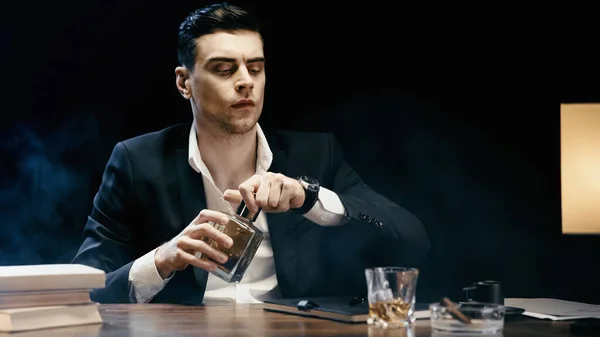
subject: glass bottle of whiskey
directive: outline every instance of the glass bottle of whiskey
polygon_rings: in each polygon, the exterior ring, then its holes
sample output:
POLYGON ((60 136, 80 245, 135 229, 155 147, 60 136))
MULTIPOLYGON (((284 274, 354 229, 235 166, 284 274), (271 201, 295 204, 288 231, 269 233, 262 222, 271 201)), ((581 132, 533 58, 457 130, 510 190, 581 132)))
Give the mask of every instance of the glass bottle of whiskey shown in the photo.
POLYGON ((228 260, 222 264, 203 254, 199 258, 211 261, 217 264, 217 269, 211 273, 227 282, 233 283, 237 283, 241 281, 246 270, 253 258, 264 237, 264 233, 253 224, 261 210, 259 209, 256 213, 252 213, 242 200, 235 214, 229 215, 229 222, 223 225, 219 224, 211 223, 212 226, 233 239, 233 245, 229 248, 223 247, 217 242, 208 238, 202 239, 210 246, 228 255, 228 260))

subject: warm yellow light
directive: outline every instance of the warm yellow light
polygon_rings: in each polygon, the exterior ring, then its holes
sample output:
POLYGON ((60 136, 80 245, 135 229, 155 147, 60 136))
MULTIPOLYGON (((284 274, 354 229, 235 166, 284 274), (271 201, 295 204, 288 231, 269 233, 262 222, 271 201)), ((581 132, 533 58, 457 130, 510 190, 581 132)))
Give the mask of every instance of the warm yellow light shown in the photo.
POLYGON ((561 183, 562 205, 562 234, 600 234, 600 104, 561 104, 561 183))

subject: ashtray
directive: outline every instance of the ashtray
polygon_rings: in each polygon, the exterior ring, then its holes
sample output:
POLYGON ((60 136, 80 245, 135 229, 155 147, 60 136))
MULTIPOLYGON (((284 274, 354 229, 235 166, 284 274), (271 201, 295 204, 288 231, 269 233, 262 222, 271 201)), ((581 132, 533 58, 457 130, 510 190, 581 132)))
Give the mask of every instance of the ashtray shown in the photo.
POLYGON ((460 303, 456 305, 454 310, 459 310, 462 315, 458 315, 451 309, 441 303, 434 303, 430 304, 430 322, 432 331, 444 333, 436 335, 468 335, 472 334, 485 335, 494 335, 502 332, 504 325, 505 308, 503 305, 491 303, 470 302, 468 303, 460 303))

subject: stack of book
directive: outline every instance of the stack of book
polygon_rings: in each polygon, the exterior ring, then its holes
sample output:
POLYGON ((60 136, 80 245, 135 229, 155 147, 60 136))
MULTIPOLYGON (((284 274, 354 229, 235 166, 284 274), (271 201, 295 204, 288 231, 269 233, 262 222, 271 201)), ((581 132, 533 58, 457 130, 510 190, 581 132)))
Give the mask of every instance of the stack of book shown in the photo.
POLYGON ((87 266, 74 264, 44 264, 36 265, 0 266, 0 332, 11 332, 71 326, 89 324, 102 324, 102 319, 98 310, 98 304, 92 301, 90 297, 91 290, 105 287, 106 276, 104 271, 87 266))

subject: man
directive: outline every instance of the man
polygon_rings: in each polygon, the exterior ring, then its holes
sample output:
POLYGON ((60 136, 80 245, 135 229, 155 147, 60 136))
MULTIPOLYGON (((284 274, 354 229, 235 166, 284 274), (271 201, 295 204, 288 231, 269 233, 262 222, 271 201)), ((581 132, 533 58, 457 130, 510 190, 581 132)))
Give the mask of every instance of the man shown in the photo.
POLYGON ((117 143, 109 160, 88 221, 83 232, 83 242, 73 262, 92 266, 107 271, 107 287, 93 291, 92 298, 99 302, 153 302, 197 305, 212 300, 226 300, 238 302, 259 302, 270 296, 298 297, 348 295, 366 292, 364 267, 380 265, 416 264, 428 250, 429 242, 422 224, 411 214, 370 189, 343 159, 339 145, 330 134, 262 130, 257 121, 261 115, 266 80, 262 38, 252 17, 242 9, 224 3, 206 7, 191 14, 180 27, 178 56, 181 64, 175 69, 177 89, 190 102, 194 118, 193 125, 179 125, 117 143), (221 263, 226 261, 226 256, 203 242, 201 238, 211 238, 226 246, 231 245, 231 239, 207 223, 223 223, 242 198, 251 210, 263 209, 255 225, 267 234, 241 282, 229 284, 208 273, 217 267, 215 263, 196 258, 196 253, 206 254, 221 263))

